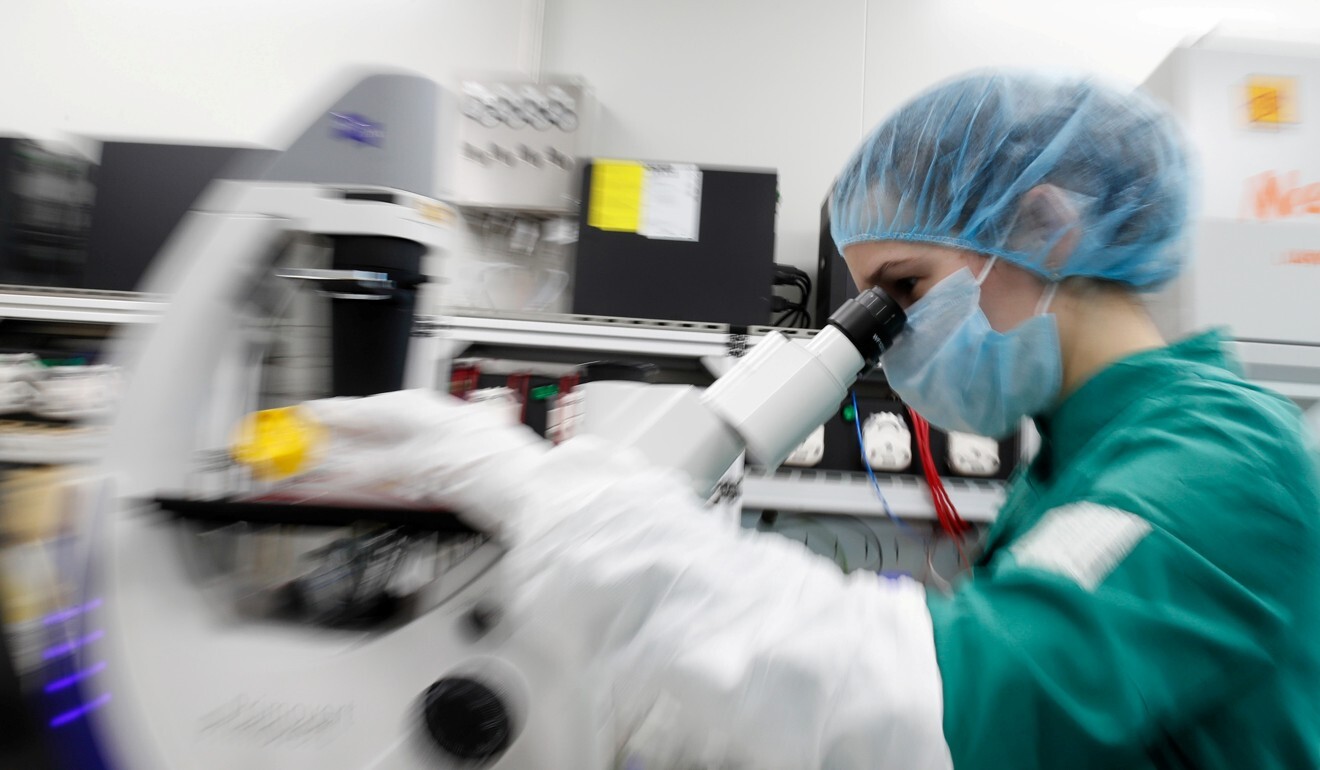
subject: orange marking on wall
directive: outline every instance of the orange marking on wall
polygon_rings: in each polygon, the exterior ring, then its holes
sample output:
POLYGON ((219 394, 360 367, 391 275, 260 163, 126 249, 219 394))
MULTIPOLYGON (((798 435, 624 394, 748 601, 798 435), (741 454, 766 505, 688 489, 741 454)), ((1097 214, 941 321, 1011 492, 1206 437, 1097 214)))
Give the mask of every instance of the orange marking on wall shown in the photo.
POLYGON ((1298 171, 1291 171, 1281 175, 1277 172, 1269 171, 1248 179, 1248 195, 1250 214, 1259 220, 1283 219, 1320 213, 1320 183, 1300 184, 1298 171))
POLYGON ((1293 250, 1288 252, 1282 264, 1305 265, 1320 265, 1320 250, 1293 250))

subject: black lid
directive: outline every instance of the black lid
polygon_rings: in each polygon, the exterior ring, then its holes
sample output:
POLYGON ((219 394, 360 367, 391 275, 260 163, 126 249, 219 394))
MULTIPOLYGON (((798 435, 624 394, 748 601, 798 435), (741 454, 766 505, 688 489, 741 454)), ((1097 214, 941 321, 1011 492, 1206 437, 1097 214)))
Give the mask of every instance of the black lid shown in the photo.
POLYGON ((596 361, 583 364, 580 368, 580 379, 581 383, 604 381, 628 381, 649 383, 654 381, 657 373, 657 368, 654 364, 636 362, 618 361, 596 361))
POLYGON ((470 760, 486 760, 501 753, 512 743, 513 733, 510 716, 499 695, 484 683, 465 677, 452 677, 439 680, 428 689, 423 699, 423 716, 427 730, 439 747, 452 756, 470 760))

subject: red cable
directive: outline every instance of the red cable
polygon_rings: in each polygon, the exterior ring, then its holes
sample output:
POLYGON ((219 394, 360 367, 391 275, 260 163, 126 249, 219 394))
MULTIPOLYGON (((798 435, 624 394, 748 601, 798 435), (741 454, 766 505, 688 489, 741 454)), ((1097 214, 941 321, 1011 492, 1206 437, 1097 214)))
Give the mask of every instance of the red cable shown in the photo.
POLYGON ((521 407, 519 421, 525 423, 529 398, 530 374, 526 373, 517 373, 509 376, 507 382, 508 387, 512 390, 519 393, 521 397, 521 407))
POLYGON ((963 535, 972 528, 958 513, 936 469, 930 439, 930 424, 909 406, 908 410, 913 423, 922 470, 927 483, 941 528, 953 539, 961 560, 966 565, 968 561, 962 547, 963 535))
POLYGON ((465 399, 469 393, 477 387, 480 371, 477 365, 468 365, 455 368, 451 374, 450 391, 452 395, 465 399))

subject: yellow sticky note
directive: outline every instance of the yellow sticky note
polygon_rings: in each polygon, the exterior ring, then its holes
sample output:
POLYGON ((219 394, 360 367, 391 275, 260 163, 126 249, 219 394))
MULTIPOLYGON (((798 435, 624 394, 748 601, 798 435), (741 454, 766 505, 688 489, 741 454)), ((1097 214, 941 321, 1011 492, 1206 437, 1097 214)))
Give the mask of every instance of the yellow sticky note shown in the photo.
POLYGON ((637 232, 640 224, 644 169, 643 165, 636 162, 598 159, 592 164, 591 195, 588 212, 588 226, 608 231, 637 232))
POLYGON ((1247 81, 1247 105, 1249 122, 1257 124, 1285 124, 1297 122, 1296 105, 1296 83, 1294 78, 1284 77, 1252 76, 1247 81))

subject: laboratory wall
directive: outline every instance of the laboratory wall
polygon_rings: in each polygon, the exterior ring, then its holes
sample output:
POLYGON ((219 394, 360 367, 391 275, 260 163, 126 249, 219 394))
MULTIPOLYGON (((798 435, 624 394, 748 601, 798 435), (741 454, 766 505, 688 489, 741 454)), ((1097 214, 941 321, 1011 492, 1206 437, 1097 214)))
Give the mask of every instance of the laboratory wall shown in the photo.
POLYGON ((82 134, 270 144, 290 141, 306 125, 289 125, 290 118, 306 123, 306 106, 321 108, 328 95, 338 91, 356 65, 384 65, 454 82, 459 69, 512 69, 524 65, 517 55, 525 40, 526 0, 279 0, 199 0, 192 2, 153 0, 0 0, 0 131, 15 130, 43 138, 59 131, 82 134))
POLYGON ((587 76, 597 91, 600 113, 593 143, 597 154, 702 163, 775 168, 779 171, 780 198, 776 260, 814 269, 817 249, 819 208, 834 175, 860 136, 864 67, 863 28, 866 0, 722 0, 676 0, 672 2, 551 0, 545 51, 548 67, 587 76))
POLYGON ((50 138, 73 134, 279 145, 290 138, 309 105, 319 104, 357 65, 409 69, 453 85, 465 72, 562 73, 581 75, 595 88, 600 112, 590 151, 596 154, 778 168, 781 191, 777 260, 813 268, 820 205, 833 173, 868 127, 925 85, 974 66, 1041 65, 1091 69, 1128 82, 1141 82, 1179 42, 1214 32, 1256 34, 1320 41, 1317 13, 1301 0, 1178 2, 1046 0, 554 0, 283 0, 275 4, 258 0, 0 0, 0 131, 50 138))

